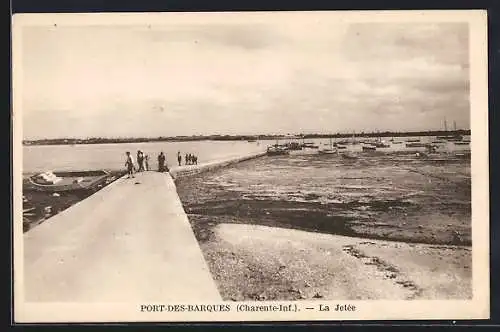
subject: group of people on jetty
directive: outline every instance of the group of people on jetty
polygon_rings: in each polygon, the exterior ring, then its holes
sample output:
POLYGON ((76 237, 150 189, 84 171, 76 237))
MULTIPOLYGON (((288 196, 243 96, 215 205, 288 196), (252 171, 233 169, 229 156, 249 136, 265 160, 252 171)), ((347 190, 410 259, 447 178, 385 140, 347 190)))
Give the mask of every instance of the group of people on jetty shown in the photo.
MULTIPOLYGON (((125 167, 127 168, 128 178, 134 177, 134 172, 138 172, 149 171, 150 167, 149 163, 150 159, 149 155, 138 149, 136 157, 137 167, 132 155, 128 150, 126 153, 126 158, 125 167)), ((163 151, 159 153, 157 159, 159 172, 170 172, 169 168, 166 162, 166 155, 163 151)), ((198 158, 195 154, 187 153, 185 155, 185 165, 198 165, 198 158)), ((179 150, 177 153, 178 166, 182 166, 182 156, 179 150)))

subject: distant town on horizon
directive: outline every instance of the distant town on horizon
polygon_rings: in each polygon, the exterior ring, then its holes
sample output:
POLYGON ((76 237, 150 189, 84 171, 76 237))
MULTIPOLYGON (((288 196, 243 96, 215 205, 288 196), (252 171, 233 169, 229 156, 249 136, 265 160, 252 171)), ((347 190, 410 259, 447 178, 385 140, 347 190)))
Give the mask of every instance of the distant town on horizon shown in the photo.
POLYGON ((199 141, 203 140, 226 141, 259 140, 288 139, 304 139, 327 138, 364 137, 398 137, 421 136, 460 135, 471 135, 471 129, 462 129, 458 130, 438 130, 418 131, 396 132, 393 131, 348 133, 322 134, 318 133, 312 134, 269 134, 247 135, 222 135, 218 134, 208 135, 172 136, 146 137, 131 137, 127 138, 109 137, 67 138, 55 138, 39 139, 23 140, 23 145, 61 145, 84 144, 128 143, 156 142, 167 141, 173 142, 186 141, 199 141))

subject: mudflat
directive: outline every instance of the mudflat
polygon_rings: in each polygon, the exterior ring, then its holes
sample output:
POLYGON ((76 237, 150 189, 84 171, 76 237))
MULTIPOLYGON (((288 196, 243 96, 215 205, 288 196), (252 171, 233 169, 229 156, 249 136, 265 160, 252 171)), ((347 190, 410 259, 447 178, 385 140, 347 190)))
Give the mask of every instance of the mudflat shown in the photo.
POLYGON ((472 293, 471 268, 470 161, 453 159, 445 155, 439 162, 398 155, 360 156, 356 161, 344 161, 340 157, 303 156, 266 157, 246 162, 221 170, 177 181, 177 190, 196 236, 223 298, 227 300, 372 299, 469 299, 472 293))

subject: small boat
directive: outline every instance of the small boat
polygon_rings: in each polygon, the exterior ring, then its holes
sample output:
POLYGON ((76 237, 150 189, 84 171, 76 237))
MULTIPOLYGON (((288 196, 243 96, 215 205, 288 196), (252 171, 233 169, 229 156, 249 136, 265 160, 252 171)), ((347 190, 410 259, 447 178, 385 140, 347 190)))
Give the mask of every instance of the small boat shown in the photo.
POLYGON ((404 142, 400 141, 392 141, 392 144, 401 144, 404 142))
POLYGON ((297 150, 302 150, 302 146, 299 143, 295 142, 291 142, 284 145, 286 146, 288 150, 299 151, 297 150))
POLYGON ((336 144, 336 148, 340 150, 344 150, 347 149, 347 146, 339 144, 336 144))
POLYGON ((334 146, 332 139, 330 139, 330 141, 329 148, 323 149, 318 150, 318 153, 321 154, 337 154, 337 150, 334 146))
POLYGON ((406 142, 411 142, 409 143, 416 142, 420 142, 420 139, 407 139, 406 142))
POLYGON ((429 145, 425 143, 413 142, 415 143, 405 143, 406 147, 426 147, 429 145))
POLYGON ((28 180, 29 189, 47 192, 61 192, 74 191, 91 190, 105 183, 110 174, 110 173, 104 170, 98 170, 96 171, 85 171, 49 172, 39 173, 29 177, 28 180))
POLYGON ((246 141, 252 143, 257 142, 255 139, 250 139, 246 141))
POLYGON ((276 144, 277 145, 269 146, 267 149, 267 155, 287 155, 289 154, 289 150, 284 146, 276 144))
POLYGON ((375 142, 373 143, 372 144, 372 145, 378 148, 388 148, 391 146, 382 142, 375 142))
POLYGON ((302 144, 302 148, 307 148, 316 149, 320 148, 318 146, 311 142, 307 142, 309 143, 304 143, 302 144))
POLYGON ((362 150, 365 151, 376 151, 376 147, 374 146, 362 146, 362 150))
POLYGON ((455 141, 457 142, 452 142, 456 145, 469 145, 470 143, 471 142, 463 141, 455 141))

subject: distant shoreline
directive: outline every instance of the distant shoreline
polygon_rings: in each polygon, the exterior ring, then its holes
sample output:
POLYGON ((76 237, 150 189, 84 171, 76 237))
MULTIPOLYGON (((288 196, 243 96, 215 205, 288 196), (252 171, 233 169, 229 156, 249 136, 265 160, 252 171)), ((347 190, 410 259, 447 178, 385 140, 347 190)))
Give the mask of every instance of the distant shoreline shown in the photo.
POLYGON ((217 135, 195 136, 159 137, 153 138, 87 138, 83 139, 79 138, 63 138, 51 139, 23 140, 23 146, 40 145, 65 145, 88 144, 106 144, 129 143, 166 142, 206 141, 237 141, 260 140, 291 139, 345 138, 356 137, 402 137, 425 136, 439 136, 462 135, 471 135, 471 130, 455 130, 453 131, 430 131, 408 132, 354 133, 350 134, 342 133, 331 134, 279 135, 217 135))

